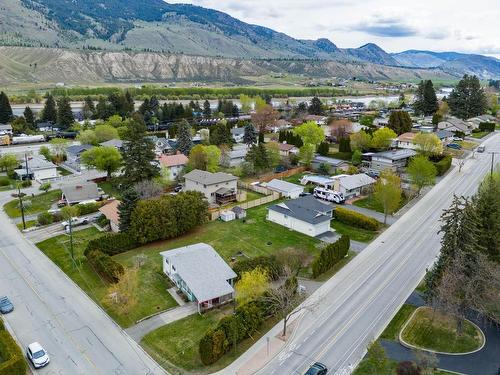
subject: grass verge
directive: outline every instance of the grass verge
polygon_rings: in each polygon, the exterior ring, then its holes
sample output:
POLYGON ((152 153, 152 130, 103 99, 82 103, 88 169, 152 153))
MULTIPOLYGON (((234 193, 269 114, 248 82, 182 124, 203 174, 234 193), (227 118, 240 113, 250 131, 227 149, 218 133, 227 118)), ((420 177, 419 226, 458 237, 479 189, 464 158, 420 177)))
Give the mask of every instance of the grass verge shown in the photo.
POLYGON ((416 309, 417 307, 408 304, 404 304, 396 314, 389 324, 385 329, 379 338, 385 339, 392 340, 398 340, 399 333, 402 327, 416 309))
POLYGON ((58 166, 57 169, 58 172, 60 176, 65 176, 72 175, 73 173, 66 169, 62 167, 58 166))
MULTIPOLYGON (((31 215, 40 213, 49 210, 53 204, 59 200, 61 196, 61 190, 53 190, 48 192, 33 196, 25 196, 23 199, 25 211, 25 215, 31 215)), ((7 215, 12 218, 21 217, 21 213, 19 204, 19 200, 17 198, 5 204, 3 208, 7 215)))
POLYGON ((351 240, 362 242, 370 242, 378 235, 378 231, 371 231, 364 229, 355 227, 342 223, 337 220, 332 220, 331 227, 336 230, 337 233, 341 235, 348 235, 351 240))

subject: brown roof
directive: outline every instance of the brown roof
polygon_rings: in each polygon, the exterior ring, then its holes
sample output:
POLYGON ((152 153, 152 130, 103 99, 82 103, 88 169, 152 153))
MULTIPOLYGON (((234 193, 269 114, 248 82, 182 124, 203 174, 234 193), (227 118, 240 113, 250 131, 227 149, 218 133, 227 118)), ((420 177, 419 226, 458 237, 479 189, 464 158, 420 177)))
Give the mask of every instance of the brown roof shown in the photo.
POLYGON ((115 224, 119 225, 119 215, 118 206, 122 202, 118 200, 114 200, 98 209, 100 210, 99 211, 109 220, 115 224))
POLYGON ((398 140, 404 142, 413 142, 413 140, 416 135, 416 133, 408 132, 406 133, 404 133, 398 136, 398 140))
POLYGON ((188 163, 189 159, 183 154, 178 154, 174 155, 164 155, 160 156, 159 160, 162 166, 167 167, 171 167, 176 166, 185 165, 188 163))
POLYGON ((289 151, 296 147, 295 145, 291 144, 282 143, 278 143, 279 149, 281 151, 289 151))

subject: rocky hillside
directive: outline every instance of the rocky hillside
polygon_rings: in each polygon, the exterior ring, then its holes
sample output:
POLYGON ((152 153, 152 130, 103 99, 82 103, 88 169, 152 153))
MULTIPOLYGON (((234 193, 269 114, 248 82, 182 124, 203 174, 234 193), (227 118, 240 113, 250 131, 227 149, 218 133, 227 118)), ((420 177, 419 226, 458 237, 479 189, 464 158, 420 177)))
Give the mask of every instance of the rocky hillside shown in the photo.
POLYGON ((245 82, 250 83, 252 78, 272 74, 301 74, 306 73, 308 77, 326 78, 334 76, 349 78, 354 76, 362 78, 378 80, 392 79, 451 78, 457 78, 438 69, 410 69, 398 67, 389 67, 368 63, 345 63, 333 61, 279 60, 251 60, 140 52, 120 52, 74 51, 62 49, 14 47, 0 47, 0 85, 7 85, 12 83, 33 82, 54 83, 58 82, 88 84, 116 81, 128 82, 177 81, 225 81, 238 83, 245 82))

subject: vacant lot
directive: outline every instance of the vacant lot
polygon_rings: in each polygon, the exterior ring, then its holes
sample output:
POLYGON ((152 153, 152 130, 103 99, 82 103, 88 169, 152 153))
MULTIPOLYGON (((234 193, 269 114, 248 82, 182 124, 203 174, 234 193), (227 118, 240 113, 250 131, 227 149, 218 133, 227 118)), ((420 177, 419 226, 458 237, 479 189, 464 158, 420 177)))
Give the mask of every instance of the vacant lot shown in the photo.
MULTIPOLYGON (((39 194, 33 197, 28 195, 23 198, 24 205, 25 211, 25 215, 29 215, 36 214, 49 210, 53 204, 59 200, 61 196, 61 190, 53 190, 46 193, 39 194)), ((21 212, 19 203, 19 199, 14 199, 4 205, 4 209, 7 215, 12 218, 21 217, 21 212)))

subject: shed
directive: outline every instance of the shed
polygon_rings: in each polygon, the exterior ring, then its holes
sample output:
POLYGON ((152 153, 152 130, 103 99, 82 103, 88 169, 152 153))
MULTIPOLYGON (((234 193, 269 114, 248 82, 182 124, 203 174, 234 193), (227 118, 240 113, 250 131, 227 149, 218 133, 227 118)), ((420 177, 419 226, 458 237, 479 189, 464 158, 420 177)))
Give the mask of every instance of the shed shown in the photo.
POLYGON ((283 180, 274 179, 267 183, 266 187, 271 190, 275 191, 281 194, 285 197, 293 199, 297 198, 304 192, 304 188, 302 186, 291 183, 283 180))
POLYGON ((239 206, 236 206, 232 208, 232 210, 235 214, 237 219, 241 219, 245 218, 247 214, 245 209, 244 209, 239 206))
POLYGON ((233 210, 230 210, 226 211, 222 211, 220 214, 220 218, 221 220, 226 222, 230 221, 235 220, 236 216, 235 212, 231 211, 233 210))

